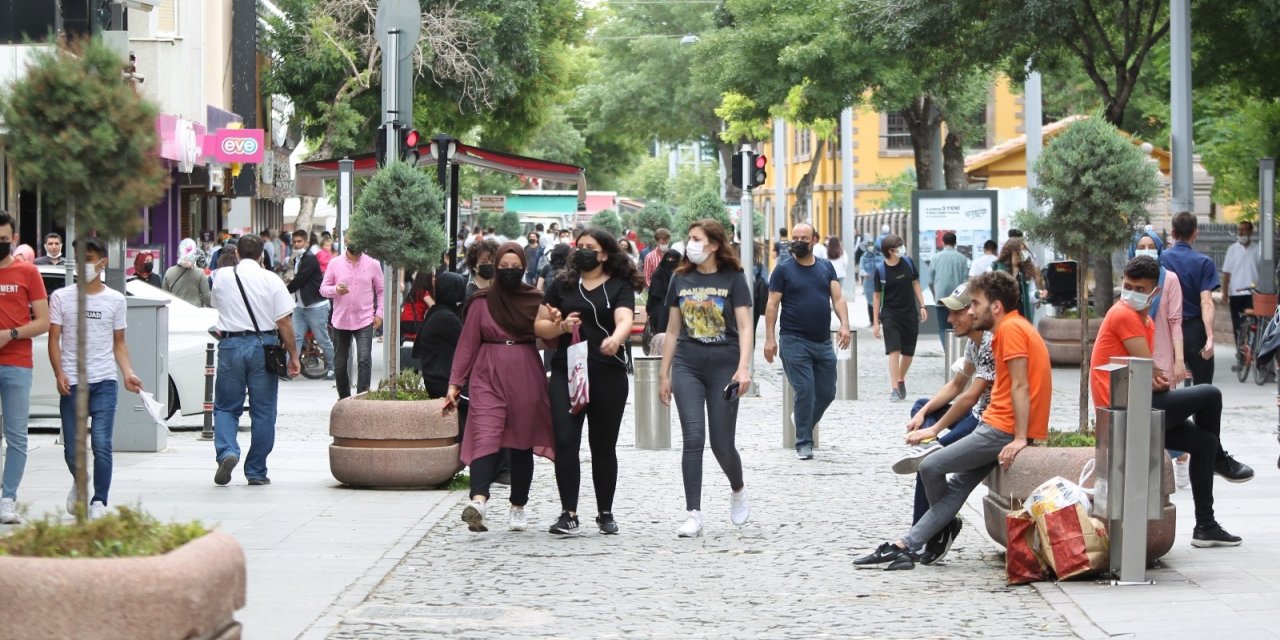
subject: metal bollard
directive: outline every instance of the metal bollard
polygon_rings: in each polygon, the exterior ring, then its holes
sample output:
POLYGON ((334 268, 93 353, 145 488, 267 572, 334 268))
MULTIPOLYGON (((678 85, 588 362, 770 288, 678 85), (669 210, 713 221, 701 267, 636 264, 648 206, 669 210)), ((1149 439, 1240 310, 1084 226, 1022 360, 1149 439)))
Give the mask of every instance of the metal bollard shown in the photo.
POLYGON ((654 450, 669 449, 671 445, 670 408, 662 403, 659 395, 661 356, 638 356, 633 356, 635 375, 635 422, 636 428, 635 443, 636 449, 654 450))
MULTIPOLYGON (((837 377, 836 386, 836 400, 858 400, 857 350, 858 346, 858 334, 855 330, 851 335, 849 348, 843 350, 835 347, 837 377)), ((834 347, 836 333, 833 331, 833 345, 834 347)))
MULTIPOLYGON (((792 419, 795 401, 795 393, 787 378, 784 370, 782 375, 783 391, 782 423, 783 429, 783 447, 787 449, 794 449, 796 441, 795 432, 795 425, 792 419)), ((819 448, 819 425, 815 423, 812 435, 814 449, 819 448)))
POLYGON ((212 440, 214 436, 213 427, 213 400, 215 368, 214 363, 215 343, 207 343, 206 350, 205 377, 205 387, 203 409, 203 424, 201 436, 201 440, 212 440))
POLYGON ((1116 585, 1153 584, 1146 577, 1148 520, 1159 520, 1162 516, 1161 482, 1165 455, 1163 421, 1163 412, 1152 410, 1151 382, 1154 360, 1141 358, 1113 358, 1111 362, 1098 368, 1109 373, 1111 380, 1111 408, 1098 409, 1096 439, 1097 456, 1094 513, 1108 520, 1110 536, 1110 568, 1116 585))
POLYGON ((949 329, 945 331, 946 341, 946 348, 944 351, 944 383, 949 381, 954 377, 955 373, 952 368, 962 357, 968 342, 967 338, 963 336, 956 336, 954 330, 949 329))

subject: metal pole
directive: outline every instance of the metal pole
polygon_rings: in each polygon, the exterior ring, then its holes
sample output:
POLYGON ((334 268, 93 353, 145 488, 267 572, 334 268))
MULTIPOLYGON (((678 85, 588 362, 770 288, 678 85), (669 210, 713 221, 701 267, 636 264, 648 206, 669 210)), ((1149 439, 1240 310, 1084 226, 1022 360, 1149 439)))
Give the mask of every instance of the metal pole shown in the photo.
MULTIPOLYGON (((450 181, 450 187, 448 191, 448 196, 449 218, 451 227, 455 232, 460 226, 459 220, 460 188, 460 164, 451 164, 450 181)), ((456 254, 451 259, 451 265, 456 272, 456 254)), ((454 243, 456 246, 457 242, 455 237, 454 243)))
MULTIPOLYGON (((752 191, 749 187, 753 169, 751 161, 751 146, 743 144, 742 149, 742 165, 743 187, 741 193, 739 222, 740 256, 749 292, 754 293, 754 249, 753 208, 752 191)), ((746 395, 753 397, 759 396, 758 386, 753 382, 746 395)), ((754 356, 749 361, 749 372, 754 377, 754 356)), ((754 354, 755 339, 754 328, 750 337, 752 352, 754 354)))
POLYGON ((1170 25, 1171 45, 1170 74, 1171 103, 1172 213, 1186 211, 1195 213, 1192 165, 1193 143, 1192 116, 1191 55, 1191 31, 1190 0, 1170 0, 1170 25))
POLYGON ((775 176, 773 209, 767 236, 771 248, 774 241, 778 239, 777 230, 786 224, 786 191, 787 187, 786 168, 786 126, 784 120, 780 118, 775 118, 773 135, 774 171, 775 176))
POLYGON ((634 356, 636 401, 635 408, 635 445, 637 449, 652 450, 669 449, 671 445, 670 408, 662 403, 659 396, 659 380, 662 360, 661 356, 634 356))
POLYGON ((1164 447, 1163 412, 1152 412, 1151 378, 1154 364, 1150 358, 1112 358, 1110 363, 1101 367, 1111 378, 1110 408, 1099 410, 1098 453, 1099 461, 1095 511, 1108 519, 1111 538, 1110 567, 1117 585, 1151 584, 1146 575, 1148 520, 1158 520, 1163 514, 1161 484, 1166 455, 1164 447))
MULTIPOLYGON (((843 253, 842 258, 849 269, 855 268, 848 258, 856 251, 855 242, 856 235, 855 224, 855 196, 856 188, 854 180, 853 133, 853 110, 851 106, 842 110, 840 122, 841 142, 840 148, 841 160, 841 179, 842 195, 841 232, 843 253)), ((846 277, 843 285, 843 292, 847 300, 854 300, 857 280, 856 274, 852 277, 846 277)))
MULTIPOLYGON (((1027 76, 1024 92, 1024 124, 1026 132, 1026 175, 1028 192, 1038 186, 1038 175, 1033 168, 1043 148, 1041 74, 1037 71, 1030 71, 1027 76)), ((1039 203, 1030 195, 1027 199, 1027 209, 1033 213, 1040 213, 1039 203)), ((1029 71, 1032 64, 1029 60, 1027 66, 1029 71)))
POLYGON ((349 158, 344 158, 338 161, 339 175, 337 192, 338 208, 337 224, 335 230, 334 242, 341 251, 346 249, 343 237, 344 230, 348 228, 353 206, 354 161, 349 158))
MULTIPOLYGON (((848 349, 841 349, 835 347, 837 378, 836 400, 857 400, 858 396, 857 361, 857 332, 852 332, 850 345, 848 349)), ((836 332, 832 332, 832 341, 834 347, 836 332)))
MULTIPOLYGON (((795 430, 795 425, 792 417, 794 413, 795 393, 786 376, 784 370, 782 375, 783 393, 782 421, 783 431, 782 446, 786 449, 794 450, 796 441, 795 430)), ((813 445, 815 449, 819 447, 819 424, 814 424, 812 432, 813 445)))
POLYGON ((210 440, 214 439, 213 420, 213 403, 215 376, 214 356, 215 352, 215 343, 209 342, 206 346, 205 379, 203 410, 203 424, 201 436, 201 440, 210 440))

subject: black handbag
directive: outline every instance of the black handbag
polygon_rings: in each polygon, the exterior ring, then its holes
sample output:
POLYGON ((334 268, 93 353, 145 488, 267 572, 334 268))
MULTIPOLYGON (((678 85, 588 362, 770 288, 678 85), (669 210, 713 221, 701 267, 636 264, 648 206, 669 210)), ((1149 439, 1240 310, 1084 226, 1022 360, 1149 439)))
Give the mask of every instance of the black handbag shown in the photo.
MULTIPOLYGON (((284 378, 288 378, 287 353, 283 346, 262 344, 265 368, 269 374, 284 378)), ((261 344, 261 331, 258 324, 237 271, 234 267, 233 272, 243 300, 252 322, 255 331, 258 335, 261 344)))

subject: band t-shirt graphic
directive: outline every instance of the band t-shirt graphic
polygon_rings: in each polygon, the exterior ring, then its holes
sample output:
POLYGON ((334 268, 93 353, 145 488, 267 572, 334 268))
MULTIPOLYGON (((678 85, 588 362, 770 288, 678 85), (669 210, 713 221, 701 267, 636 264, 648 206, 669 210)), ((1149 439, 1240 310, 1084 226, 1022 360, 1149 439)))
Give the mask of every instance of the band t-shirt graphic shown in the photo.
POLYGON ((751 307, 752 301, 743 272, 723 270, 708 274, 693 271, 673 276, 667 300, 680 311, 682 321, 679 341, 690 341, 706 344, 738 344, 737 324, 733 310, 737 307, 751 307))

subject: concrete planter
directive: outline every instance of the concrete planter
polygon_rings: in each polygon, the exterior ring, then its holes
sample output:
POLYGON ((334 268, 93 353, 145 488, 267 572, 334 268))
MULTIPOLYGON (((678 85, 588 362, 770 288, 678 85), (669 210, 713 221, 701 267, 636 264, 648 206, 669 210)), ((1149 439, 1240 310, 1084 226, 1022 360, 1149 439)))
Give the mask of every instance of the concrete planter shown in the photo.
MULTIPOLYGON (((1002 470, 997 467, 984 482, 989 488, 988 495, 983 499, 985 527, 990 537, 1003 546, 1007 543, 1005 515, 1015 508, 1020 508, 1031 492, 1043 482, 1055 476, 1059 476, 1075 482, 1087 461, 1095 458, 1095 449, 1090 447, 1028 447, 1019 453, 1010 469, 1002 470)), ((1162 486, 1163 519, 1148 522, 1147 561, 1153 561, 1168 553, 1174 543, 1176 508, 1168 499, 1175 489, 1171 461, 1165 456, 1162 486)), ((1093 477, 1085 482, 1085 488, 1093 488, 1093 477)))
POLYGON ((0 557, 0 618, 4 624, 3 636, 28 639, 83 638, 132 640, 163 639, 231 640, 241 638, 241 627, 232 614, 245 605, 246 574, 244 553, 238 542, 229 534, 215 531, 164 555, 127 558, 85 559, 0 557))
POLYGON ((363 394, 340 400, 331 410, 330 433, 334 440, 330 447, 330 465, 332 476, 345 485, 368 488, 434 488, 449 481, 462 467, 459 456, 457 413, 442 417, 443 399, 409 401, 368 400, 363 394))
MULTIPOLYGON (((1078 366, 1080 362, 1080 354, 1081 332, 1079 319, 1064 319, 1049 317, 1044 317, 1039 320, 1037 327, 1039 333, 1045 342, 1053 365, 1073 365, 1078 366)), ((1103 321, 1101 318, 1089 319, 1089 348, 1091 349, 1103 321)))

